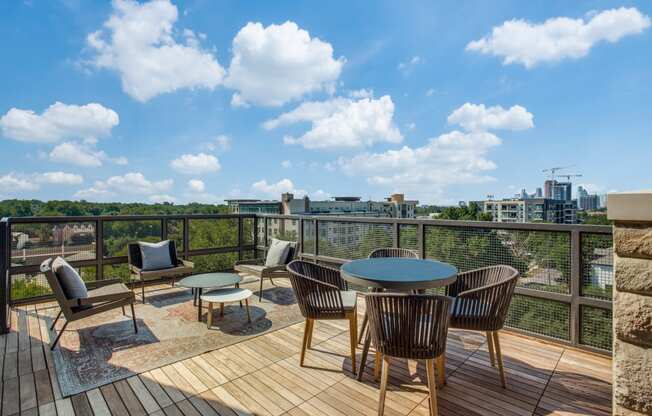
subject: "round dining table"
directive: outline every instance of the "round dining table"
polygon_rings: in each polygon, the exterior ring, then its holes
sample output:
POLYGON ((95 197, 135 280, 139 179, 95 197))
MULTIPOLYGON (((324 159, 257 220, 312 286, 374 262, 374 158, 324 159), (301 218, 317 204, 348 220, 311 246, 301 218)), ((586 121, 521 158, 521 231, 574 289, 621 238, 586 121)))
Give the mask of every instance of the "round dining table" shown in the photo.
MULTIPOLYGON (((420 292, 430 289, 442 287, 452 284, 456 281, 458 272, 457 268, 449 264, 433 260, 406 258, 370 258, 348 262, 341 266, 340 272, 343 279, 352 284, 370 288, 374 292, 420 292)), ((365 367, 371 339, 368 331, 364 343, 357 378, 361 380, 365 367)))

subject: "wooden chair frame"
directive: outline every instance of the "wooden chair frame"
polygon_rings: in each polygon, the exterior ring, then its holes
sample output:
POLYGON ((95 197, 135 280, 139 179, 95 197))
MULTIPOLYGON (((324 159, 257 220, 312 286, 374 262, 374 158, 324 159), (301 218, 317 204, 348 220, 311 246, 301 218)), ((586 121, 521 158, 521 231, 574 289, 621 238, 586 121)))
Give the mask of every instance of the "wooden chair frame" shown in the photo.
POLYGON ((438 415, 437 402, 437 375, 441 384, 443 384, 445 371, 444 360, 452 299, 446 296, 390 293, 374 293, 365 295, 372 339, 376 348, 376 361, 382 361, 378 415, 383 416, 390 368, 390 357, 425 360, 430 403, 430 416, 438 415))
POLYGON ((130 305, 131 309, 134 331, 138 332, 134 307, 135 297, 133 291, 128 288, 118 279, 103 280, 85 283, 89 289, 88 298, 68 298, 51 266, 53 259, 51 258, 46 260, 41 264, 40 269, 45 275, 49 285, 60 307, 60 311, 49 328, 53 331, 62 314, 66 321, 51 344, 50 349, 53 350, 57 345, 60 338, 69 322, 75 321, 120 307, 125 315, 125 306, 130 305))
POLYGON ((492 367, 498 366, 501 386, 507 388, 499 337, 499 331, 503 328, 519 275, 518 269, 505 265, 496 265, 460 273, 456 282, 447 287, 447 295, 455 297, 450 326, 454 328, 485 332, 492 367))
POLYGON ((352 371, 355 375, 356 370, 357 304, 351 309, 345 309, 342 298, 342 291, 347 290, 347 283, 341 278, 339 270, 300 260, 294 260, 286 266, 290 276, 290 280, 302 314, 306 320, 300 358, 300 366, 304 365, 306 350, 311 348, 313 330, 315 320, 332 320, 343 319, 349 321, 350 341, 350 348, 352 371))
POLYGON ((144 288, 147 282, 158 281, 164 279, 171 279, 171 285, 174 286, 177 278, 187 276, 193 273, 194 263, 186 260, 176 258, 176 245, 174 240, 170 240, 170 250, 174 255, 173 259, 176 259, 177 264, 169 268, 157 270, 142 270, 142 255, 138 243, 130 243, 128 246, 128 259, 130 275, 132 281, 140 282, 141 299, 144 304, 146 301, 144 288))
POLYGON ((266 256, 261 258, 242 260, 236 262, 234 266, 236 272, 254 275, 260 279, 259 297, 259 301, 262 301, 263 289, 263 284, 265 279, 269 279, 272 284, 275 285, 273 279, 276 278, 289 278, 290 274, 287 269, 287 264, 294 260, 297 253, 296 247, 296 243, 290 242, 292 251, 288 257, 289 261, 285 264, 273 266, 266 266, 261 269, 257 267, 250 267, 253 266, 264 266, 266 260, 266 256))

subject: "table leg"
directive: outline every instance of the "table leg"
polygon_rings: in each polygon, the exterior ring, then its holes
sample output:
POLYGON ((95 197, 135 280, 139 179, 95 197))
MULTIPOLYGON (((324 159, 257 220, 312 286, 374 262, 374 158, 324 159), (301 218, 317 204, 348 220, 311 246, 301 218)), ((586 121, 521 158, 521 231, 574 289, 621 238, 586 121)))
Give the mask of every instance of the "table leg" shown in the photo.
MULTIPOLYGON (((243 306, 242 301, 240 301, 239 304, 240 308, 244 307, 243 306)), ((235 286, 235 288, 239 288, 240 287, 239 283, 236 283, 235 286)))
POLYGON ((202 299, 201 301, 202 290, 201 288, 197 288, 197 296, 198 302, 197 300, 198 308, 198 321, 201 322, 202 314, 202 299))
POLYGON ((223 318, 224 316, 224 303, 220 303, 220 318, 223 318))
POLYGON ((209 330, 212 327, 213 323, 213 303, 211 302, 209 302, 208 307, 208 309, 207 326, 209 330))
POLYGON ((248 322, 251 323, 251 319, 249 307, 248 299, 245 299, 245 301, 247 316, 248 322))

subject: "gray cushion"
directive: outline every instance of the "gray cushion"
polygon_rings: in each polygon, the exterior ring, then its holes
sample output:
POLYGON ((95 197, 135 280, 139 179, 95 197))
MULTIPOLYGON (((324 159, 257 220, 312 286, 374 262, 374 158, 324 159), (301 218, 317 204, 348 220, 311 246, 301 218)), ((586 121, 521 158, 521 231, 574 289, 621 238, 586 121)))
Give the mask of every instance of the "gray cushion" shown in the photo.
POLYGON ((142 256, 142 263, 143 265, 142 270, 158 270, 174 267, 170 253, 170 247, 169 249, 170 241, 167 240, 157 243, 138 242, 142 256))
POLYGON ((265 266, 273 266, 282 265, 286 262, 290 248, 291 242, 276 239, 272 239, 272 241, 268 250, 265 262, 265 266))
POLYGON ((351 310, 355 308, 357 300, 357 292, 353 290, 350 290, 346 291, 341 291, 342 300, 344 309, 347 310, 351 310))
POLYGON ((88 292, 85 284, 78 273, 73 267, 69 265, 67 261, 60 257, 57 257, 53 262, 51 267, 57 278, 61 286, 64 293, 68 299, 87 298, 88 296, 88 292))

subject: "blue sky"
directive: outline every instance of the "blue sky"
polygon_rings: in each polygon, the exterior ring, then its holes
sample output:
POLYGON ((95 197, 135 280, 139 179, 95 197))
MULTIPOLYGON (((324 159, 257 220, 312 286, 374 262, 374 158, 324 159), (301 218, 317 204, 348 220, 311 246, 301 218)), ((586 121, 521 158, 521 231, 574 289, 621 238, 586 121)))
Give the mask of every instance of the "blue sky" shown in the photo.
POLYGON ((597 192, 652 188, 648 164, 652 149, 652 27, 652 4, 643 1, 453 2, 408 1, 346 2, 130 1, 33 0, 0 2, 0 198, 83 199, 94 201, 134 201, 215 202, 238 197, 276 198, 286 190, 320 199, 341 194, 380 198, 397 191, 422 202, 451 204, 463 200, 510 196, 523 187, 532 192, 547 177, 541 170, 554 166, 574 166, 565 172, 584 174, 574 182, 597 192))

